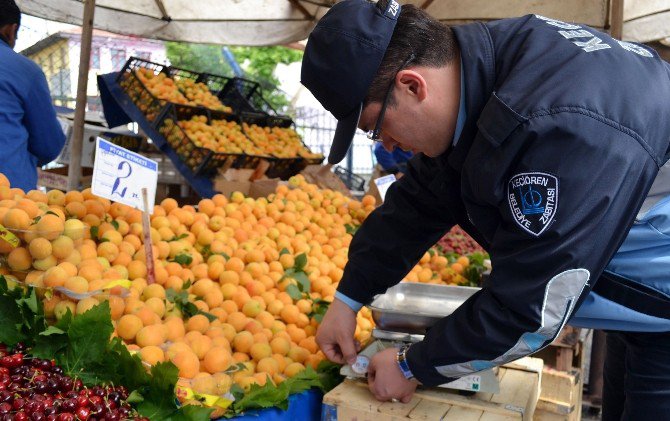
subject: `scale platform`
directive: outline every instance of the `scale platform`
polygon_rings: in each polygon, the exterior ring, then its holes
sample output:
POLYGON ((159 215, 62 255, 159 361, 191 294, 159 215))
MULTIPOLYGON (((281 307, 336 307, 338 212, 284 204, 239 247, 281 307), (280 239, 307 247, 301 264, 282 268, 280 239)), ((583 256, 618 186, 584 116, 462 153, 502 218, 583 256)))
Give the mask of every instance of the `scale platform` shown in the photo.
MULTIPOLYGON (((473 392, 483 392, 496 394, 500 392, 499 380, 497 376, 497 367, 465 376, 437 387, 441 388, 452 389, 473 392)), ((359 353, 359 358, 362 356, 366 357, 368 361, 378 352, 390 347, 394 347, 398 348, 403 345, 410 343, 415 343, 423 340, 424 335, 399 332, 386 331, 374 328, 373 333, 374 341, 359 353)), ((355 371, 350 365, 346 365, 341 368, 340 374, 350 378, 364 378, 365 374, 355 371)))

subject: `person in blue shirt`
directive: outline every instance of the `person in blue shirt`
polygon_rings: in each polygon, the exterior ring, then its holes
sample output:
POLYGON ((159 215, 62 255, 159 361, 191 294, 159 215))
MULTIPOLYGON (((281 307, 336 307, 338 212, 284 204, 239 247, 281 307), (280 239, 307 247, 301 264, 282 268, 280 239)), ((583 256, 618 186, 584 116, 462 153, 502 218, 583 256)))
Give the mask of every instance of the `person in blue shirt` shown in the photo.
POLYGON ((374 153, 378 163, 386 174, 402 175, 406 172, 407 166, 407 162, 414 154, 410 151, 406 151, 400 148, 394 148, 392 151, 388 151, 380 141, 374 144, 374 153))
POLYGON ((0 0, 0 170, 9 180, 12 186, 27 191, 37 188, 37 167, 47 164, 57 157, 65 142, 65 136, 56 116, 45 76, 39 67, 29 59, 13 51, 16 42, 21 16, 20 10, 13 0, 0 0))
POLYGON ((369 387, 377 399, 409 402, 417 385, 435 386, 530 355, 551 344, 565 324, 607 330, 607 353, 604 372, 603 420, 668 420, 670 412, 670 197, 663 185, 663 166, 670 158, 670 65, 646 46, 618 40, 589 27, 537 15, 447 27, 419 8, 392 0, 344 0, 334 5, 321 19, 308 39, 302 63, 302 82, 338 121, 328 159, 334 165, 344 158, 357 127, 390 150, 397 146, 415 151, 404 176, 389 187, 384 203, 369 215, 351 241, 346 267, 333 300, 317 332, 316 341, 328 359, 341 363, 356 362, 356 311, 402 280, 423 254, 457 223, 491 254, 493 268, 485 285, 458 308, 428 329, 423 340, 398 349, 389 348, 372 356, 367 371, 369 387))

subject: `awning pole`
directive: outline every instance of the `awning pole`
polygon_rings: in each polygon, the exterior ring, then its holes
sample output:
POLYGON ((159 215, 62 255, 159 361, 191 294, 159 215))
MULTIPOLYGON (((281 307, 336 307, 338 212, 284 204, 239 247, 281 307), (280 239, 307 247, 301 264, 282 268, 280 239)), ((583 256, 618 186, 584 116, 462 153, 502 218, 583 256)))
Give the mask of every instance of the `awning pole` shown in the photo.
POLYGON ((78 190, 81 176, 81 161, 87 98, 88 75, 89 71, 94 17, 95 4, 95 0, 85 0, 84 11, 80 49, 80 60, 75 111, 73 126, 73 131, 71 141, 71 152, 68 175, 68 191, 74 190, 78 190))

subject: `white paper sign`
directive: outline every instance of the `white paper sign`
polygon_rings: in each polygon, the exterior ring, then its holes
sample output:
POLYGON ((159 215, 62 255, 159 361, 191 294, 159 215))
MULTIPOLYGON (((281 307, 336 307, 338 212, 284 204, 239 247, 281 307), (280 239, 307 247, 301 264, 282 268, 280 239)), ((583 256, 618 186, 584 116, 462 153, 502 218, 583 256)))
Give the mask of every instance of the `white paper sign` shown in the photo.
POLYGON ((387 176, 380 177, 374 180, 375 184, 377 187, 381 198, 384 202, 386 193, 388 189, 396 180, 395 175, 385 175, 387 176))
POLYGON ((149 213, 153 213, 158 174, 156 162, 98 137, 96 141, 96 150, 92 182, 92 194, 131 206, 140 210, 144 210, 142 194, 142 188, 147 188, 149 204, 149 213))

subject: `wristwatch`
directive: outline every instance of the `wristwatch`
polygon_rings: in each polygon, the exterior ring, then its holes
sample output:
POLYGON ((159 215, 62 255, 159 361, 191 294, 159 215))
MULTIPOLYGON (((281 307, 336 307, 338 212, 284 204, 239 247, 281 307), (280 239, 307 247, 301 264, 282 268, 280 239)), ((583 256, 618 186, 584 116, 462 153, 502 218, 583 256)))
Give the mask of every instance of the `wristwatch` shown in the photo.
POLYGON ((409 349, 410 345, 405 345, 400 348, 397 353, 396 358, 397 363, 402 373, 406 379, 410 380, 414 378, 414 376, 411 371, 408 364, 406 357, 406 351, 409 349))

